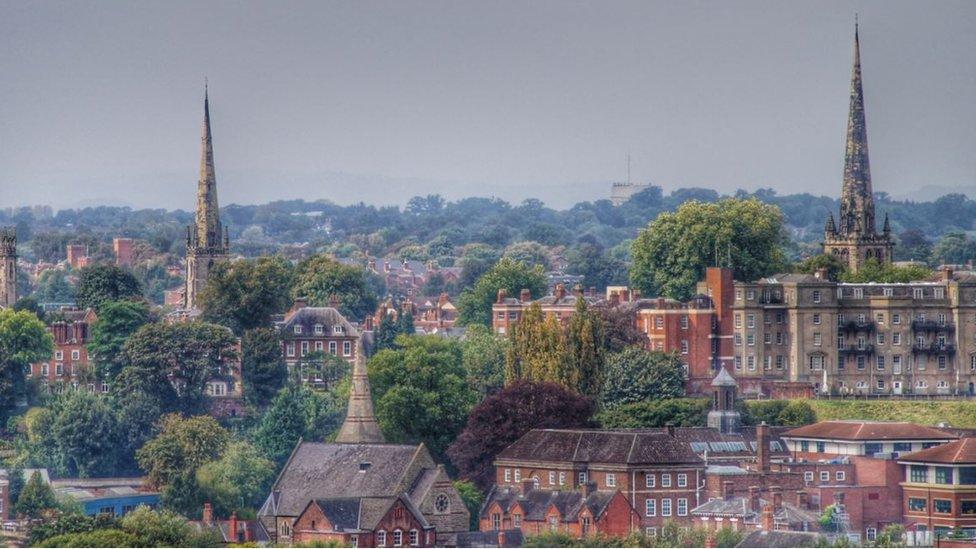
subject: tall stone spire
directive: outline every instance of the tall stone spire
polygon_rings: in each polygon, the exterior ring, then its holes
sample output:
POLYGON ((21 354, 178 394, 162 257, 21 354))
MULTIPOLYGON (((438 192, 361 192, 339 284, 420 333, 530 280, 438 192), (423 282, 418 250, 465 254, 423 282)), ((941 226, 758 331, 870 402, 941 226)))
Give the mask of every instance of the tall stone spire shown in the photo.
POLYGON ((375 417, 373 407, 364 354, 361 340, 357 343, 356 356, 352 368, 350 393, 346 417, 336 437, 335 441, 339 443, 381 443, 385 442, 375 417))
POLYGON ((850 90, 849 111, 846 139, 844 173, 841 198, 840 223, 840 234, 846 235, 863 231, 871 234, 876 230, 868 148, 865 111, 862 84, 858 26, 855 22, 855 34, 853 54, 853 63, 850 90))
POLYGON ((833 255, 848 265, 849 269, 856 272, 865 261, 872 260, 888 264, 892 259, 893 242, 890 235, 890 225, 881 235, 877 232, 869 158, 860 56, 859 31, 856 19, 847 129, 842 189, 840 200, 840 216, 835 226, 832 216, 826 221, 823 247, 824 253, 833 255))
POLYGON ((195 308, 197 304, 197 295, 203 288, 211 270, 216 262, 227 258, 229 247, 229 241, 226 230, 222 226, 219 217, 210 115, 208 87, 205 87, 204 116, 201 134, 201 154, 194 224, 187 228, 187 250, 186 283, 184 291, 184 306, 189 309, 195 308))

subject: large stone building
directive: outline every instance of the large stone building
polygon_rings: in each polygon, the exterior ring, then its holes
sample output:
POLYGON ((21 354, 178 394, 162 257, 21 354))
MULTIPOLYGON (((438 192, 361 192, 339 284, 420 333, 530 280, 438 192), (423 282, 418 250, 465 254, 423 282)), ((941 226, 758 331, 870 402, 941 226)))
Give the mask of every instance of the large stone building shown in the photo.
POLYGON ((210 118, 208 93, 205 92, 204 117, 201 140, 201 160, 197 194, 196 215, 194 224, 187 227, 186 274, 183 308, 191 309, 197 307, 197 296, 203 288, 212 269, 217 262, 228 258, 229 240, 227 232, 222 226, 219 216, 210 118))
POLYGON ((16 268, 17 264, 16 232, 13 227, 0 228, 0 308, 7 308, 12 307, 17 300, 17 288, 16 284, 17 272, 16 268))
POLYGON ((858 31, 855 26, 855 36, 849 112, 846 142, 844 171, 839 220, 835 222, 832 212, 826 223, 823 246, 824 253, 835 256, 856 272, 866 260, 873 259, 883 263, 891 261, 893 244, 890 232, 890 225, 886 214, 881 234, 877 232, 870 171, 864 102, 862 86, 858 31))

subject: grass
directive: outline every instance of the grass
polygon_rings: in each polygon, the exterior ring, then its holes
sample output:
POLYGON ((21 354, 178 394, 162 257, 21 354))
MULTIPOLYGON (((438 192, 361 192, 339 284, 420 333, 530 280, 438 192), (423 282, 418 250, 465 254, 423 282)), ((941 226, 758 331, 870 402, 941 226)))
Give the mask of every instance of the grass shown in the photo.
POLYGON ((805 400, 814 409, 818 421, 835 420, 872 420, 903 421, 925 425, 935 425, 944 422, 953 427, 964 428, 976 428, 976 401, 928 401, 894 400, 805 400))

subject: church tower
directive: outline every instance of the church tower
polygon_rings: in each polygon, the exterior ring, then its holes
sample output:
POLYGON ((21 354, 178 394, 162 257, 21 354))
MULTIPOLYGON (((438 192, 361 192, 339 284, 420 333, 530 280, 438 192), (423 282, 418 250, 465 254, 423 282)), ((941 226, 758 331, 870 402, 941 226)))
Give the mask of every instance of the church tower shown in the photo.
POLYGON ((864 101, 862 86, 858 29, 855 22, 855 34, 848 123, 846 141, 844 172, 840 206, 840 216, 836 223, 832 213, 826 221, 823 248, 824 253, 833 255, 846 264, 855 273, 866 260, 873 259, 883 263, 891 263, 893 243, 890 233, 890 225, 886 214, 882 233, 877 233, 871 182, 864 101))
POLYGON ((17 300, 16 271, 17 256, 16 245, 16 233, 15 228, 11 227, 0 228, 0 308, 11 308, 17 300))
POLYGON ((187 309, 195 308, 197 304, 197 295, 203 288, 211 270, 216 263, 228 257, 229 241, 227 233, 220 221, 219 216, 210 121, 208 92, 205 88, 204 117, 201 140, 201 160, 197 194, 196 214, 194 224, 187 227, 186 280, 185 284, 184 305, 187 309))
POLYGON ((335 440, 336 443, 363 444, 368 443, 373 444, 385 442, 375 417, 373 409, 373 405, 365 360, 365 354, 360 338, 351 373, 351 385, 346 418, 339 430, 335 440))

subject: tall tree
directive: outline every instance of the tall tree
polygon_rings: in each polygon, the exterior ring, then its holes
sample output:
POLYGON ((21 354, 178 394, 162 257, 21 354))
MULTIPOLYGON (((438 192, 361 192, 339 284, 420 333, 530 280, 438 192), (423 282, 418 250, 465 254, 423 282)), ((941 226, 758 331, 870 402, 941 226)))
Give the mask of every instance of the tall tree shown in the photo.
POLYGON ((89 356, 94 363, 95 371, 99 378, 112 382, 126 364, 123 353, 123 346, 130 336, 139 328, 153 320, 146 302, 133 301, 111 301, 102 304, 95 323, 92 327, 88 345, 89 356))
POLYGON ((254 328, 245 332, 242 341, 242 375, 246 399, 258 406, 266 406, 287 380, 287 369, 281 351, 281 342, 278 332, 273 328, 254 328))
POLYGON ((511 385, 488 397, 470 411, 465 428, 447 450, 448 455, 462 477, 471 480, 482 490, 487 491, 492 486, 494 478, 493 462, 498 453, 534 428, 568 428, 588 426, 590 418, 594 411, 593 401, 553 383, 531 383, 524 382, 511 385))
POLYGON ((211 272, 205 287, 198 297, 205 320, 229 327, 238 335, 249 329, 271 326, 271 315, 285 311, 291 303, 290 289, 294 278, 294 267, 282 257, 275 256, 253 259, 218 263, 211 272))
POLYGON ((142 291, 139 283, 133 273, 126 269, 117 266, 105 264, 98 264, 85 267, 80 270, 75 290, 75 300, 77 305, 82 308, 90 307, 99 311, 102 304, 112 301, 138 299, 142 297, 142 291))
POLYGON ((696 283, 703 277, 706 267, 718 264, 731 266, 737 280, 754 280, 784 267, 785 259, 782 247, 786 240, 779 209, 755 199, 727 198, 715 203, 685 202, 674 212, 662 213, 639 234, 632 244, 633 265, 630 274, 631 284, 645 295, 662 295, 681 300, 689 299, 693 295, 696 283))
POLYGON ((509 334, 510 342, 506 353, 505 374, 505 384, 509 385, 521 381, 552 382, 575 388, 576 384, 572 374, 566 366, 566 344, 563 331, 557 320, 552 316, 545 317, 538 302, 534 302, 524 311, 521 321, 511 329, 509 334))
POLYGON ((523 263, 503 257, 490 270, 480 277, 473 287, 463 291, 458 300, 459 313, 458 324, 465 325, 479 323, 487 326, 491 326, 491 310, 499 290, 505 290, 509 296, 517 296, 522 289, 528 289, 534 298, 541 297, 546 288, 546 280, 541 266, 528 267, 523 263))
POLYGON ((610 355, 607 361, 602 394, 602 404, 606 407, 610 408, 623 404, 653 400, 684 397, 685 368, 676 354, 657 351, 648 351, 638 347, 629 347, 621 352, 610 355))
POLYGON ((284 462, 300 438, 312 440, 323 440, 339 427, 345 413, 345 401, 348 397, 348 392, 334 388, 324 392, 314 392, 303 386, 293 384, 287 386, 278 393, 261 419, 253 436, 254 445, 271 460, 279 464, 284 462))
POLYGON ((299 263, 296 269, 294 295, 307 298, 312 305, 328 306, 333 298, 337 300, 338 307, 341 313, 352 319, 359 320, 374 312, 377 304, 376 295, 370 291, 367 282, 365 272, 362 268, 343 264, 326 255, 315 255, 299 263))
POLYGON ((564 369, 569 375, 563 383, 582 394, 593 398, 598 397, 602 388, 602 381, 605 358, 605 336, 601 317, 589 309, 584 298, 578 297, 576 301, 576 308, 567 327, 566 346, 566 365, 564 369))
POLYGON ((228 516, 233 512, 242 514, 261 505, 274 478, 275 470, 274 464, 266 458, 252 445, 246 442, 232 442, 219 459, 205 464, 197 470, 196 479, 206 499, 212 503, 218 516, 228 516))
POLYGON ((930 259, 930 263, 934 265, 939 265, 944 263, 953 264, 964 264, 969 261, 976 259, 976 242, 965 233, 960 231, 953 231, 945 233, 939 240, 932 249, 930 259))
POLYGON ((57 499, 50 485, 44 482, 39 471, 34 471, 21 491, 17 500, 16 512, 30 518, 40 518, 41 513, 47 510, 57 508, 57 499))
POLYGON ((44 325, 32 312, 3 309, 0 313, 0 419, 5 420, 7 416, 25 395, 24 376, 29 364, 50 356, 53 351, 53 341, 51 335, 47 333, 44 325))
POLYGON ((466 372, 469 385, 483 396, 495 392, 504 385, 504 377, 505 359, 508 343, 507 339, 492 332, 490 328, 477 324, 468 327, 460 341, 463 365, 466 372))
POLYGON ((204 411, 207 400, 205 391, 207 382, 211 379, 230 376, 229 370, 237 357, 235 337, 227 328, 199 322, 172 324, 151 324, 143 326, 130 337, 124 346, 124 356, 132 373, 124 378, 126 392, 139 390, 147 394, 156 395, 167 410, 189 413, 196 413, 204 411))
POLYGON ((39 426, 37 435, 48 440, 39 441, 41 445, 52 449, 51 456, 52 462, 44 464, 59 476, 68 477, 93 477, 110 475, 115 473, 121 460, 117 420, 107 397, 82 391, 68 391, 53 400, 49 407, 49 418, 39 426))
POLYGON ((434 454, 440 456, 463 426, 467 414, 479 396, 467 383, 459 343, 434 336, 401 336, 397 341, 397 348, 384 350, 373 356, 368 363, 369 378, 376 406, 377 419, 387 440, 401 442, 424 442, 434 454))

